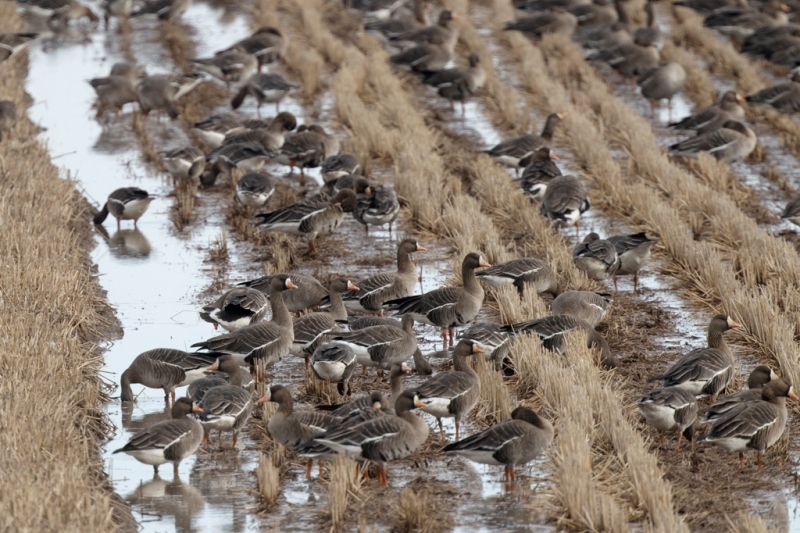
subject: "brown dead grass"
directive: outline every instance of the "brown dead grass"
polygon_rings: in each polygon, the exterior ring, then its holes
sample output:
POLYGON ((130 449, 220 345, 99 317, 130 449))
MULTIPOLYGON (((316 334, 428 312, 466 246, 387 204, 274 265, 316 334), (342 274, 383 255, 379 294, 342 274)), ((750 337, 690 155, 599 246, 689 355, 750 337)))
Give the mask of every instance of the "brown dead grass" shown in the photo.
POLYGON ((172 22, 174 21, 164 21, 159 24, 159 37, 163 46, 171 56, 175 65, 185 73, 192 72, 191 60, 196 57, 196 47, 193 38, 194 31, 190 26, 180 21, 172 22))
POLYGON ((363 480, 362 469, 355 461, 342 456, 337 456, 335 460, 330 464, 329 475, 327 511, 332 531, 337 531, 343 524, 349 500, 357 496, 360 491, 363 480))
POLYGON ((273 505, 276 501, 280 493, 280 472, 278 467, 274 464, 271 456, 263 452, 259 452, 259 462, 256 474, 258 485, 258 489, 264 504, 267 508, 273 505))

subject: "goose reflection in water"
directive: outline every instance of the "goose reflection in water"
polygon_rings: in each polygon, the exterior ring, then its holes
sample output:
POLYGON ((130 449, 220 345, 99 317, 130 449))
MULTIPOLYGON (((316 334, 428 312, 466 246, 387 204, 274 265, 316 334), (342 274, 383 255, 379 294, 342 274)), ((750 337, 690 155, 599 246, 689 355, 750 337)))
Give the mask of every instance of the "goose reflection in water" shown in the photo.
POLYGON ((126 497, 126 501, 134 507, 137 515, 141 512, 141 522, 147 522, 149 516, 151 520, 161 521, 166 517, 174 517, 174 530, 180 532, 189 532, 197 530, 197 524, 193 524, 193 519, 203 512, 206 504, 203 494, 189 483, 185 483, 179 478, 168 481, 156 476, 150 481, 141 483, 136 490, 126 497))
POLYGON ((152 249, 150 242, 139 228, 125 229, 117 230, 114 234, 110 236, 107 230, 102 225, 95 225, 95 228, 107 243, 110 251, 113 256, 119 258, 147 258, 150 254, 152 249))

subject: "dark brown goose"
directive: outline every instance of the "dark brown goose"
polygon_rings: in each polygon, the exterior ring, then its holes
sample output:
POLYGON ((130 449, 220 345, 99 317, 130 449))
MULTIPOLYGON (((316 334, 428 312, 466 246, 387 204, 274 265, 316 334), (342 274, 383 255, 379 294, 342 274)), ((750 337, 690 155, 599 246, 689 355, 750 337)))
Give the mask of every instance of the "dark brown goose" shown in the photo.
POLYGON ((298 129, 296 133, 287 136, 286 140, 281 149, 281 154, 273 160, 278 163, 290 166, 291 170, 296 166, 300 168, 301 176, 300 182, 301 186, 305 184, 304 168, 311 168, 320 166, 324 160, 338 153, 340 148, 339 143, 335 136, 326 132, 321 126, 314 124, 303 130, 298 129))
POLYGON ((524 193, 533 200, 540 202, 546 192, 547 186, 552 179, 562 175, 562 174, 555 161, 560 160, 549 147, 543 147, 534 153, 520 160, 520 166, 524 167, 522 176, 513 180, 519 183, 524 193))
POLYGON ((411 412, 416 406, 421 404, 413 391, 405 391, 395 401, 395 415, 382 416, 351 427, 334 428, 313 439, 307 444, 313 448, 318 444, 324 444, 333 452, 345 455, 357 461, 371 461, 377 465, 379 483, 388 487, 388 479, 386 473, 386 462, 402 459, 414 452, 427 440, 429 429, 427 424, 411 412))
POLYGON ((358 291, 345 293, 343 297, 345 306, 352 311, 382 312, 383 304, 387 301, 406 297, 412 294, 419 275, 416 266, 411 258, 411 254, 418 251, 427 251, 424 247, 420 245, 416 239, 405 239, 398 244, 396 257, 397 271, 393 273, 381 273, 362 280, 357 283, 358 291))
POLYGON ((611 236, 607 240, 613 244, 620 261, 619 267, 614 273, 614 279, 615 291, 617 288, 617 276, 634 274, 634 291, 638 293, 638 271, 642 269, 650 258, 652 246, 658 242, 658 239, 648 238, 644 232, 641 232, 636 234, 611 236))
POLYGON ((575 176, 568 175, 556 177, 552 179, 544 193, 540 207, 540 212, 550 220, 553 227, 557 228, 575 226, 577 238, 579 227, 579 222, 581 217, 591 206, 586 190, 582 182, 575 176))
POLYGON ((257 208, 263 207, 272 196, 275 190, 274 184, 271 176, 263 172, 255 172, 251 171, 243 175, 237 182, 235 196, 238 203, 246 207, 257 208))
POLYGON ((493 362, 496 370, 501 370, 503 362, 506 358, 509 352, 509 346, 511 337, 502 325, 489 322, 479 322, 470 326, 460 333, 457 337, 459 341, 463 340, 471 342, 480 347, 488 360, 493 362))
POLYGON ((732 377, 735 363, 732 354, 723 337, 723 333, 729 329, 742 327, 727 315, 719 314, 713 317, 708 328, 708 347, 693 350, 683 356, 668 369, 665 373, 651 377, 648 382, 662 380, 664 387, 676 386, 684 389, 697 396, 710 395, 714 401, 718 395, 728 384, 732 377))
POLYGON ((297 288, 290 277, 286 274, 273 276, 270 283, 270 301, 272 305, 272 317, 270 321, 257 323, 227 334, 215 337, 191 346, 215 355, 226 354, 234 356, 240 364, 255 365, 256 361, 264 361, 266 366, 270 366, 288 353, 294 339, 293 324, 292 318, 283 302, 284 291, 297 288))
POLYGON ((222 113, 209 116, 208 118, 194 124, 191 131, 205 144, 212 149, 220 146, 226 137, 232 133, 244 131, 245 127, 239 119, 230 113, 222 113))
POLYGON ((453 102, 457 101, 461 102, 462 115, 465 114, 464 102, 468 97, 476 94, 482 89, 486 82, 486 73, 480 62, 479 56, 474 53, 469 55, 469 68, 460 68, 460 67, 442 70, 423 77, 424 83, 437 89, 438 94, 450 102, 450 110, 454 111, 453 102))
POLYGON ((719 446, 727 452, 739 452, 740 468, 744 467, 744 450, 753 449, 758 452, 758 473, 762 470, 762 457, 768 448, 775 444, 784 432, 787 419, 786 398, 798 399, 790 383, 782 377, 764 385, 761 399, 740 404, 716 420, 702 438, 719 446))
POLYGON ((601 239, 597 233, 592 232, 585 237, 582 243, 577 246, 573 253, 573 257, 576 268, 585 272, 590 279, 600 281, 608 278, 615 274, 620 266, 620 260, 615 247, 609 240, 601 239))
POLYGON ((137 226, 138 220, 147 210, 150 204, 155 198, 146 191, 137 187, 125 187, 113 191, 109 196, 101 211, 92 219, 95 224, 102 224, 110 212, 117 220, 117 230, 120 231, 120 224, 121 220, 133 220, 135 229, 137 226))
POLYGON ((721 417, 740 404, 749 401, 755 401, 761 399, 762 389, 766 384, 773 380, 778 379, 778 376, 767 365, 758 365, 751 373, 748 378, 747 385, 747 389, 727 395, 722 398, 718 401, 705 408, 701 412, 706 415, 704 422, 711 422, 721 417))
POLYGON ((536 334, 542 343, 544 348, 559 353, 563 352, 565 345, 565 336, 571 332, 580 331, 586 332, 587 338, 587 347, 600 349, 600 363, 607 368, 614 368, 620 364, 611 352, 608 344, 605 338, 597 332, 585 321, 570 315, 560 315, 558 316, 549 316, 503 327, 511 334, 536 334))
POLYGON ((252 35, 237 42, 226 51, 238 49, 256 57, 258 61, 259 69, 267 64, 278 61, 282 58, 286 51, 287 43, 279 30, 273 27, 261 27, 252 35))
POLYGON ((506 140, 483 152, 495 158, 498 162, 504 165, 515 169, 517 172, 520 167, 520 162, 543 147, 548 146, 552 141, 555 129, 562 121, 566 117, 566 113, 553 113, 547 117, 544 128, 543 129, 541 135, 526 134, 506 140))
POLYGON ((674 144, 669 147, 671 153, 681 156, 695 156, 700 152, 706 152, 717 159, 729 163, 746 159, 752 153, 756 146, 757 140, 756 134, 748 127, 741 122, 728 120, 716 130, 674 144))
POLYGON ((375 367, 380 370, 389 368, 393 365, 402 363, 410 358, 417 348, 417 342, 413 329, 414 319, 407 314, 403 318, 402 329, 391 326, 374 326, 354 331, 334 334, 332 338, 350 347, 356 355, 357 362, 365 367, 375 367))
POLYGON ((256 73, 244 84, 230 102, 233 109, 238 109, 243 103, 247 96, 251 96, 256 99, 257 105, 257 114, 259 118, 261 117, 260 108, 265 103, 275 103, 277 113, 279 110, 279 105, 281 100, 290 92, 298 88, 298 86, 288 82, 280 75, 273 73, 256 73))
POLYGON ((219 326, 230 332, 239 330, 246 326, 260 322, 266 314, 269 308, 269 302, 265 294, 260 291, 246 287, 239 287, 230 290, 221 295, 213 304, 203 307, 200 316, 203 320, 214 325, 215 330, 219 326))
POLYGON ((326 334, 336 330, 337 322, 347 322, 347 310, 342 301, 342 294, 347 291, 358 290, 358 287, 345 278, 338 278, 331 281, 330 292, 330 306, 328 312, 314 312, 306 314, 294 320, 294 339, 290 351, 292 355, 304 357, 306 368, 308 368, 310 356, 322 342, 326 334))
POLYGON ((217 358, 206 370, 210 375, 194 381, 188 386, 186 394, 193 401, 199 403, 202 399, 207 391, 214 387, 228 384, 242 387, 250 391, 254 388, 255 383, 250 376, 242 372, 238 362, 233 356, 227 355, 222 355, 217 358))
POLYGON ((669 124, 670 128, 687 131, 694 131, 699 135, 713 131, 719 128, 726 122, 730 120, 739 121, 743 120, 745 116, 744 108, 740 105, 746 101, 734 91, 727 91, 722 96, 719 102, 703 109, 677 122, 669 124))
POLYGON ((447 344, 447 331, 450 335, 450 346, 453 342, 455 327, 465 325, 474 320, 483 305, 484 291, 477 279, 474 270, 481 267, 491 267, 481 255, 473 252, 466 255, 462 263, 462 287, 446 287, 433 290, 421 295, 411 296, 388 301, 388 310, 396 311, 398 315, 410 315, 414 320, 442 328, 443 343, 447 344))
POLYGON ((187 385, 205 376, 206 367, 214 360, 208 356, 184 352, 180 350, 165 348, 148 350, 138 355, 127 369, 121 374, 121 402, 134 402, 134 396, 131 388, 131 384, 140 384, 146 387, 163 389, 165 394, 165 402, 169 401, 170 393, 175 400, 175 388, 187 385))
POLYGON ((229 355, 219 357, 217 362, 208 369, 214 370, 222 368, 230 377, 229 383, 212 387, 206 391, 199 403, 203 411, 200 418, 204 431, 204 447, 208 448, 208 435, 213 430, 218 430, 220 439, 223 431, 233 431, 232 449, 236 447, 238 433, 250 417, 252 406, 252 393, 241 386, 243 379, 241 375, 242 371, 235 358, 229 355))
POLYGON ((695 423, 698 412, 697 400, 694 395, 687 391, 678 387, 666 387, 654 390, 644 395, 638 402, 639 409, 648 424, 657 430, 663 447, 665 444, 664 433, 674 431, 678 433, 678 440, 675 450, 679 450, 684 431, 695 423))
POLYGON ((794 113, 800 111, 800 72, 795 72, 789 82, 780 83, 760 91, 747 97, 746 100, 750 103, 769 105, 781 113, 794 113))
MULTIPOLYGON (((353 412, 370 407, 374 401, 370 394, 342 404, 328 405, 322 405, 315 407, 320 410, 329 411, 331 415, 344 418, 348 416, 353 412)), ((393 400, 399 397, 403 390, 403 380, 406 374, 411 372, 411 368, 404 363, 392 365, 390 372, 391 397, 393 400)), ((390 410, 393 403, 389 402, 390 410)))
POLYGON ((525 17, 506 23, 504 31, 519 31, 540 40, 543 35, 553 33, 570 36, 574 33, 578 26, 578 21, 576 16, 560 7, 556 7, 552 11, 546 12, 541 12, 531 16, 525 17))
POLYGON ((198 420, 185 416, 193 412, 199 413, 203 410, 187 398, 176 399, 172 408, 172 420, 161 421, 135 434, 124 447, 114 450, 114 454, 122 452, 132 456, 139 462, 154 466, 154 475, 158 476, 158 467, 162 464, 172 461, 174 469, 174 477, 178 477, 178 467, 181 461, 194 453, 199 447, 203 438, 203 428, 198 420))
MULTIPOLYGON (((285 275, 290 277, 298 289, 283 293, 283 300, 288 310, 292 313, 300 313, 309 309, 317 307, 322 304, 324 299, 328 296, 328 292, 317 279, 309 275, 297 273, 284 273, 276 275, 285 275)), ((266 276, 238 284, 250 287, 269 295, 271 281, 274 276, 266 276)))
POLYGON ((354 190, 357 196, 358 200, 353 216, 355 220, 364 225, 365 234, 369 235, 369 225, 377 226, 389 224, 389 234, 391 239, 392 225, 399 213, 400 207, 397 195, 393 187, 383 184, 370 184, 365 178, 357 178, 354 182, 354 190))
POLYGON ((475 462, 490 465, 505 465, 504 477, 506 481, 515 481, 516 466, 523 466, 540 455, 553 443, 554 431, 552 424, 529 408, 519 406, 511 414, 511 419, 499 423, 481 432, 460 441, 449 444, 442 450, 447 453, 454 453, 475 462))
POLYGON ((476 274, 479 279, 487 282, 492 286, 496 288, 509 283, 514 285, 522 298, 526 284, 532 284, 538 294, 548 293, 554 296, 559 293, 558 281, 553 270, 547 262, 541 259, 533 257, 514 259, 513 260, 490 267, 476 274))
POLYGON ((349 394, 349 387, 348 383, 355 370, 357 359, 353 350, 345 344, 336 342, 328 342, 318 346, 310 357, 310 366, 314 374, 319 380, 337 384, 337 389, 340 395, 349 394))
POLYGON ((786 206, 780 218, 791 222, 797 225, 800 225, 800 196, 796 196, 796 197, 789 201, 786 206))
POLYGON ((417 399, 414 405, 437 418, 441 435, 445 437, 441 418, 455 418, 455 440, 459 439, 460 422, 463 416, 469 413, 477 403, 480 396, 480 378, 467 361, 467 357, 483 352, 479 345, 469 340, 461 340, 455 347, 453 353, 453 371, 439 373, 422 383, 415 391, 417 399))
POLYGON ((552 304, 551 311, 554 316, 567 315, 580 319, 588 323, 592 328, 596 328, 603 319, 612 301, 605 294, 601 294, 589 291, 566 291, 555 298, 552 304))
POLYGON ((390 41, 404 48, 409 46, 428 45, 442 46, 448 49, 452 53, 458 40, 459 31, 454 25, 458 18, 452 11, 446 9, 441 12, 438 18, 436 25, 429 26, 403 33, 390 37, 390 41))

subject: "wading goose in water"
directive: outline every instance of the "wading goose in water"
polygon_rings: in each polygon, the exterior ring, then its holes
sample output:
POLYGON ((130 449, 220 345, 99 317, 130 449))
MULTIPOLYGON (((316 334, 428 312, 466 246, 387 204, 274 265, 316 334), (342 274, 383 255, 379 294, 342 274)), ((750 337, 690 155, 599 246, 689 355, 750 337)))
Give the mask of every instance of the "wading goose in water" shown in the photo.
POLYGON ((279 109, 280 101, 290 92, 299 86, 287 82, 282 76, 272 73, 257 73, 252 76, 241 88, 233 98, 231 102, 232 109, 238 109, 243 103, 247 96, 251 96, 256 99, 257 105, 257 114, 259 118, 261 117, 260 108, 265 103, 276 103, 276 113, 279 109))
POLYGON ((577 238, 579 227, 579 222, 582 214, 588 210, 591 206, 587 193, 582 182, 575 176, 568 175, 555 177, 550 181, 544 193, 540 207, 540 212, 550 220, 553 227, 557 228, 575 226, 577 238))
POLYGON ((413 293, 418 276, 417 268, 411 258, 411 253, 427 250, 414 239, 405 239, 398 244, 396 257, 397 271, 393 273, 381 273, 362 280, 357 283, 358 291, 345 293, 343 297, 345 306, 352 311, 382 312, 383 305, 388 301, 409 296, 413 293))
POLYGON ((679 156, 695 156, 700 152, 706 152, 717 159, 729 163, 746 159, 752 153, 756 146, 757 140, 756 134, 748 127, 741 122, 728 120, 718 129, 674 144, 669 147, 670 152, 679 156))
POLYGON ((384 325, 373 326, 354 331, 334 334, 333 339, 346 345, 356 354, 357 362, 363 366, 366 373, 366 367, 375 367, 379 369, 379 375, 383 375, 381 370, 389 368, 393 365, 402 363, 410 358, 417 349, 417 341, 413 329, 414 320, 409 314, 403 317, 402 328, 384 325))
POLYGON ((203 307, 200 316, 203 320, 213 324, 215 329, 219 326, 230 332, 238 330, 244 327, 262 321, 269 308, 269 302, 265 294, 260 291, 245 287, 237 287, 226 292, 211 305, 203 307))
POLYGON ((547 262, 541 259, 533 257, 514 259, 513 260, 492 266, 475 274, 478 278, 489 283, 494 288, 510 283, 514 285, 522 298, 526 284, 532 284, 538 294, 548 293, 554 296, 558 294, 558 281, 553 270, 547 262))
POLYGON ((170 393, 175 400, 175 388, 187 385, 196 380, 204 377, 206 369, 213 359, 205 355, 189 353, 180 350, 165 348, 148 350, 138 355, 127 369, 121 374, 121 402, 128 402, 134 401, 131 384, 141 384, 148 388, 160 388, 164 390, 165 396, 165 403, 169 401, 170 393))
POLYGON ((680 64, 673 62, 669 62, 650 69, 638 76, 637 81, 641 91, 641 95, 649 101, 651 109, 651 115, 655 115, 655 108, 660 105, 660 101, 664 99, 668 99, 668 110, 669 120, 672 121, 672 98, 683 89, 686 82, 686 72, 680 64))
POLYGON ((205 155, 200 149, 193 146, 186 146, 186 147, 160 152, 164 164, 171 175, 176 179, 184 179, 197 180, 205 167, 205 155))
POLYGON ((634 291, 638 293, 638 271, 642 269, 650 258, 652 246, 658 242, 658 239, 648 238, 644 232, 635 234, 611 236, 607 239, 614 247, 620 262, 619 267, 614 273, 614 279, 615 291, 617 288, 617 276, 634 274, 634 291))
POLYGON ((727 413, 732 409, 742 403, 750 401, 760 400, 762 395, 762 388, 768 383, 773 380, 778 379, 778 377, 770 368, 765 365, 759 365, 753 370, 748 378, 747 385, 747 389, 724 396, 718 401, 703 409, 702 412, 706 417, 704 422, 710 422, 719 418, 727 413))
POLYGON ((442 329, 443 344, 447 345, 447 334, 449 330, 450 345, 452 346, 454 337, 454 328, 468 324, 474 320, 482 307, 484 296, 484 291, 477 279, 474 270, 481 267, 491 267, 481 255, 473 252, 466 255, 462 263, 462 287, 443 287, 423 294, 387 301, 389 311, 396 311, 398 315, 410 315, 414 320, 438 327, 442 329))
POLYGON ((585 237, 582 243, 577 246, 573 253, 573 257, 576 268, 585 272, 590 279, 598 281, 607 279, 616 273, 620 266, 620 259, 613 243, 608 240, 601 239, 597 233, 592 232, 585 237))
POLYGON ((678 387, 664 387, 652 391, 644 395, 638 402, 638 406, 647 423, 658 431, 662 446, 665 446, 664 433, 674 431, 678 433, 678 440, 675 451, 679 450, 684 431, 691 427, 697 418, 698 410, 696 398, 692 393, 678 387))
POLYGON ((179 111, 175 104, 179 98, 192 90, 203 80, 199 74, 185 75, 163 75, 159 74, 144 77, 136 86, 138 100, 142 113, 146 115, 152 110, 162 110, 167 113, 170 118, 174 119, 179 115, 179 111))
POLYGON ((549 145, 552 141, 555 129, 562 121, 566 117, 566 113, 555 113, 548 116, 543 129, 541 135, 530 134, 526 134, 509 139, 500 143, 488 150, 483 151, 505 166, 513 168, 518 173, 520 166, 520 162, 540 149, 549 145))
POLYGON ((354 372, 357 360, 354 352, 348 345, 337 342, 329 342, 318 346, 311 356, 310 362, 310 366, 315 376, 322 381, 327 381, 337 384, 337 389, 340 395, 346 395, 349 391, 349 387, 348 382, 354 372))
POLYGON ((0 143, 3 138, 11 139, 12 132, 18 121, 18 117, 16 105, 13 101, 7 100, 0 100, 0 143))
POLYGON ((186 395, 193 401, 199 403, 203 398, 206 392, 214 387, 228 384, 240 386, 251 392, 255 387, 255 383, 249 375, 242 372, 235 358, 226 354, 217 358, 206 370, 207 376, 193 381, 187 388, 186 395))
POLYGON ((109 213, 117 219, 117 230, 120 231, 120 224, 121 220, 133 220, 135 229, 137 226, 138 220, 147 210, 150 204, 156 197, 148 195, 148 192, 137 187, 125 187, 113 191, 109 196, 101 211, 92 219, 95 224, 103 224, 109 213))
POLYGON ((241 368, 235 358, 229 355, 219 356, 215 363, 208 368, 208 370, 222 370, 230 376, 227 384, 211 387, 205 393, 199 403, 204 413, 200 417, 204 432, 204 447, 208 448, 208 434, 213 430, 218 430, 220 439, 223 431, 233 431, 232 449, 236 447, 239 432, 249 418, 252 410, 252 393, 241 386, 243 379, 241 368))
POLYGON ((278 61, 282 58, 286 51, 287 43, 279 30, 273 27, 260 27, 254 34, 235 43, 227 51, 238 49, 256 57, 260 68, 267 64, 278 61))
POLYGON ((603 319, 612 301, 606 295, 588 291, 566 291, 556 297, 552 303, 551 311, 554 316, 565 315, 569 315, 583 320, 589 324, 592 328, 596 328, 603 319))
POLYGON ((254 208, 259 208, 264 206, 273 194, 275 189, 272 178, 267 173, 251 171, 243 175, 236 184, 235 196, 238 203, 244 206, 254 208))
POLYGON ((710 395, 714 402, 721 391, 725 389, 733 375, 734 361, 732 354, 723 337, 723 333, 729 329, 742 327, 727 315, 719 314, 713 317, 709 325, 707 338, 708 347, 693 350, 684 355, 662 374, 651 377, 648 382, 659 380, 663 381, 662 387, 680 387, 697 396, 710 395))
POLYGON ((150 427, 136 433, 125 446, 113 452, 114 454, 122 452, 132 456, 139 462, 154 466, 154 475, 158 475, 158 468, 161 464, 172 462, 174 466, 174 475, 177 479, 179 465, 182 460, 191 455, 199 448, 203 438, 203 427, 195 418, 187 417, 190 412, 199 413, 203 410, 187 398, 182 397, 175 401, 172 408, 172 419, 159 422, 150 427))
POLYGON ((722 96, 719 102, 703 109, 677 122, 669 124, 669 127, 677 130, 690 131, 694 131, 699 135, 713 131, 719 128, 726 122, 730 120, 737 121, 742 121, 745 117, 744 109, 741 105, 745 100, 734 91, 727 91, 722 96))
POLYGON ((300 167, 300 186, 305 185, 305 179, 304 168, 311 168, 320 166, 324 160, 338 153, 340 147, 339 142, 333 134, 328 134, 321 126, 314 124, 302 130, 298 128, 297 132, 287 136, 279 156, 275 158, 275 162, 289 166, 292 172, 295 166, 300 167))
POLYGON ((359 178, 354 181, 354 187, 358 200, 353 216, 359 222, 364 225, 365 232, 368 236, 369 225, 378 226, 389 224, 389 234, 391 239, 392 224, 397 217, 400 209, 400 205, 395 190, 390 186, 382 184, 371 184, 365 179, 359 178))
POLYGON ((519 183, 523 192, 533 200, 540 202, 546 192, 547 186, 552 179, 562 175, 562 174, 555 161, 560 160, 549 147, 543 147, 534 153, 520 160, 520 164, 524 169, 521 177, 513 179, 519 183))
POLYGON ((499 423, 481 432, 446 446, 443 451, 447 453, 453 453, 482 464, 504 466, 504 481, 515 481, 516 466, 523 466, 540 455, 553 443, 554 431, 552 424, 529 408, 520 406, 511 413, 511 419, 499 423))
POLYGON ((764 386, 760 400, 741 403, 717 419, 702 438, 719 446, 727 452, 739 452, 740 468, 744 467, 744 450, 753 449, 758 452, 758 473, 762 470, 762 457, 766 450, 777 442, 784 432, 787 419, 786 398, 798 399, 790 383, 780 377, 764 386))
MULTIPOLYGON (((317 279, 309 275, 297 273, 286 273, 281 275, 288 275, 291 279, 298 289, 283 293, 283 301, 290 313, 298 313, 320 306, 328 295, 328 292, 317 279)), ((265 293, 269 295, 271 279, 275 276, 266 276, 241 283, 238 285, 247 286, 265 293)))

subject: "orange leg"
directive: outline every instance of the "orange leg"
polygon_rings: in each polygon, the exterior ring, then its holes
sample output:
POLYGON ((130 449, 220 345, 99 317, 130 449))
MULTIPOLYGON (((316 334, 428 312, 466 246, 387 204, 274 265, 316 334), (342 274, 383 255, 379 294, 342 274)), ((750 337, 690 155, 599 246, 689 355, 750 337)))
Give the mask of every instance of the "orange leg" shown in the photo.
POLYGON ((758 467, 757 468, 757 472, 760 473, 762 472, 763 462, 761 453, 759 453, 758 456, 757 463, 758 467))
POLYGON ((743 469, 744 467, 744 456, 743 452, 739 452, 740 469, 743 469))
POLYGON ((678 435, 678 439, 675 451, 679 451, 682 439, 682 432, 679 432, 678 435))
POLYGON ((440 431, 441 436, 444 438, 445 436, 441 419, 437 419, 440 431))
POLYGON ((235 449, 236 447, 238 436, 237 434, 234 434, 233 439, 232 448, 235 449))
POLYGON ((305 475, 306 479, 310 479, 311 477, 313 465, 313 460, 309 459, 307 462, 306 474, 305 475))
POLYGON ((662 448, 663 447, 666 445, 665 442, 665 438, 663 434, 659 433, 659 437, 661 444, 662 448))
POLYGON ((204 432, 203 441, 203 445, 204 449, 208 449, 209 433, 205 432, 204 432))

